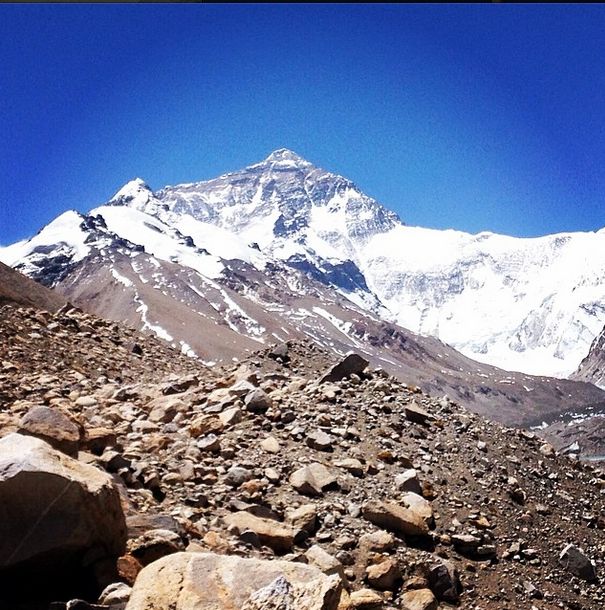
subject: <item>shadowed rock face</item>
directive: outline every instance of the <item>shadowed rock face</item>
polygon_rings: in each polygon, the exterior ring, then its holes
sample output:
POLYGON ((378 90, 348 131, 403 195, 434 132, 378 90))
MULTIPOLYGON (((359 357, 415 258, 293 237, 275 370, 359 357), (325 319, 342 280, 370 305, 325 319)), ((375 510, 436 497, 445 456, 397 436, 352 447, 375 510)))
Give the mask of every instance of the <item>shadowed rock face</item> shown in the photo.
POLYGON ((118 492, 110 476, 94 467, 77 461, 57 451, 40 439, 10 433, 0 441, 0 575, 6 582, 1 596, 22 595, 23 578, 26 574, 32 588, 45 595, 44 588, 50 587, 57 591, 73 591, 95 582, 94 567, 105 561, 114 560, 125 551, 126 527, 118 492), (83 579, 81 584, 74 579, 74 573, 83 579))
POLYGON ((0 262, 0 306, 7 303, 12 303, 24 306, 34 307, 49 311, 56 311, 66 304, 66 299, 57 292, 44 287, 26 276, 0 262))

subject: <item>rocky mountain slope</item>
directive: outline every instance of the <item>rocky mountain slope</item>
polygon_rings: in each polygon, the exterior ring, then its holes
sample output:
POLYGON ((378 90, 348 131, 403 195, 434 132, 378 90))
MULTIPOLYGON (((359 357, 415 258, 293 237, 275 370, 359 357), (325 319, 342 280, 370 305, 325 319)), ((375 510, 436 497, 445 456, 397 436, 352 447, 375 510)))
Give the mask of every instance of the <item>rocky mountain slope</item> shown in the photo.
POLYGON ((605 327, 595 338, 586 357, 583 359, 578 368, 571 376, 572 379, 587 381, 601 387, 605 387, 605 327))
POLYGON ((339 359, 309 339, 264 348, 242 362, 209 369, 156 339, 73 309, 54 314, 7 305, 0 309, 0 376, 2 425, 0 429, 0 570, 2 607, 59 610, 183 610, 194 607, 249 610, 295 608, 321 610, 370 609, 443 610, 453 606, 486 610, 522 608, 599 609, 605 601, 602 575, 605 562, 605 473, 572 457, 560 456, 535 434, 490 423, 449 399, 433 398, 353 356, 339 359))
POLYGON ((50 311, 56 311, 66 304, 67 301, 56 291, 51 290, 34 281, 0 262, 0 306, 8 303, 12 303, 29 307, 34 307, 50 311))
MULTIPOLYGON (((396 215, 362 192, 350 180, 321 169, 284 148, 259 163, 212 180, 166 187, 155 193, 139 178, 127 184, 107 203, 82 216, 72 212, 65 213, 31 239, 0 250, 0 259, 51 286, 71 279, 74 265, 99 251, 106 262, 117 249, 132 258, 132 271, 138 276, 136 257, 142 251, 161 265, 171 263, 188 273, 195 270, 205 284, 232 274, 228 262, 264 274, 276 267, 286 282, 292 269, 298 269, 375 316, 421 334, 435 336, 473 359, 507 369, 543 375, 566 376, 574 371, 605 324, 605 262, 600 254, 605 244, 605 232, 561 234, 532 239, 519 239, 487 233, 475 235, 405 226, 396 215)), ((258 327, 251 323, 247 336, 258 339, 258 327)), ((144 307, 139 313, 139 325, 144 326, 144 307)), ((176 340, 188 343, 183 332, 176 340)), ((150 272, 140 273, 150 283, 150 272)), ((279 293, 272 297, 280 305, 279 293)))

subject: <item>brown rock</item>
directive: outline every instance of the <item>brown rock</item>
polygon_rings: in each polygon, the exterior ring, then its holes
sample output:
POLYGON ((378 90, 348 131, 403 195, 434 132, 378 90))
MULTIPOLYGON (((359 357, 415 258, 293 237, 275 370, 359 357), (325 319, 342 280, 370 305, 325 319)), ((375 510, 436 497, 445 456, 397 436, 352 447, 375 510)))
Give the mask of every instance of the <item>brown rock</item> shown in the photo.
POLYGON ((292 549, 297 531, 291 526, 269 519, 257 517, 246 511, 241 511, 227 515, 224 520, 228 527, 240 534, 247 531, 252 531, 257 536, 261 543, 266 545, 278 552, 286 552, 292 549))
POLYGON ((401 608, 404 610, 437 610, 438 606, 438 602, 430 589, 419 589, 408 591, 401 596, 401 608))
POLYGON ((19 432, 24 435, 29 435, 42 439, 58 450, 73 457, 77 457, 81 438, 81 431, 78 425, 69 417, 59 409, 42 406, 37 406, 29 410, 22 419, 19 425, 19 432))
POLYGON ((391 591, 395 590, 397 582, 401 579, 401 572, 395 558, 387 558, 379 563, 368 566, 366 572, 367 581, 373 588, 384 591, 389 590, 391 591))
POLYGON ((414 509, 404 507, 394 502, 369 501, 364 505, 362 513, 365 519, 376 525, 399 535, 420 536, 428 535, 429 527, 424 516, 414 509))
POLYGON ((192 437, 196 438, 200 436, 213 433, 214 434, 221 433, 225 426, 219 417, 205 414, 195 418, 189 425, 189 431, 192 437))
POLYGON ((321 495, 324 489, 337 482, 336 476, 327 468, 321 464, 314 462, 292 473, 289 480, 291 485, 298 491, 303 494, 310 495, 321 495))
POLYGON ((349 605, 350 608, 356 610, 379 610, 383 605, 384 600, 378 593, 370 589, 360 589, 350 594, 349 605))

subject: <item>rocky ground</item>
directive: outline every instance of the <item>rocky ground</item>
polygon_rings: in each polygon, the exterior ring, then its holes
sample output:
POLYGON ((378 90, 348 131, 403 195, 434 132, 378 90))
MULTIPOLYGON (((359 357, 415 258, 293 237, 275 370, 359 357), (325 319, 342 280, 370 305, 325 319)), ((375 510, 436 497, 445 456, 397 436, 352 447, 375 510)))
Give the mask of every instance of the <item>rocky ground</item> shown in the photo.
POLYGON ((340 363, 309 341, 276 346, 229 367, 209 369, 152 339, 72 309, 51 313, 5 305, 0 311, 0 537, 0 595, 2 608, 54 609, 119 608, 142 610, 213 608, 332 610, 338 608, 471 609, 599 609, 604 607, 605 521, 605 472, 570 455, 560 456, 535 434, 490 423, 446 398, 431 397, 352 356, 340 363), (65 602, 78 596, 87 602, 65 602))

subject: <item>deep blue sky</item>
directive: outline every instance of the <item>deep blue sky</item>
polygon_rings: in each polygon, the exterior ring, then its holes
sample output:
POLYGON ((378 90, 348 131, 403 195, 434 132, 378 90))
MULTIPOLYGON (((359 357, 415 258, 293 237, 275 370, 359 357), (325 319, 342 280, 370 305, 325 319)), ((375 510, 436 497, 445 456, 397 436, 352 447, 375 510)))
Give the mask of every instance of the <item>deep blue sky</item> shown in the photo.
POLYGON ((108 199, 125 181, 139 175, 154 188, 213 177, 258 161, 277 148, 288 147, 322 167, 343 174, 411 224, 476 232, 486 230, 526 236, 569 230, 595 230, 605 225, 605 5, 280 5, 15 5, 0 5, 0 241, 3 245, 32 234, 66 208, 86 210, 108 199))

